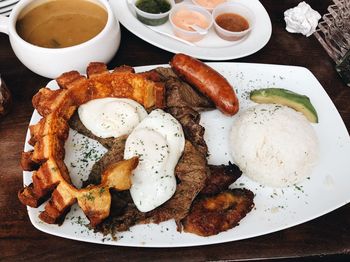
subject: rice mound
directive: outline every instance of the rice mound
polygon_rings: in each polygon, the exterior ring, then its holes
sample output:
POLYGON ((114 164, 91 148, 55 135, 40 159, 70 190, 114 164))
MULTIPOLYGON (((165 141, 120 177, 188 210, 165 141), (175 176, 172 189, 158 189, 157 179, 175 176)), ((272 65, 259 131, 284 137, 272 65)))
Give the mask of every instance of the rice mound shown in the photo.
POLYGON ((243 173, 252 179, 264 185, 275 187, 283 187, 295 184, 302 181, 311 174, 312 168, 316 163, 318 156, 318 140, 315 132, 312 126, 304 115, 288 107, 274 104, 259 104, 239 114, 235 120, 230 135, 232 154, 234 161, 239 167, 243 173))

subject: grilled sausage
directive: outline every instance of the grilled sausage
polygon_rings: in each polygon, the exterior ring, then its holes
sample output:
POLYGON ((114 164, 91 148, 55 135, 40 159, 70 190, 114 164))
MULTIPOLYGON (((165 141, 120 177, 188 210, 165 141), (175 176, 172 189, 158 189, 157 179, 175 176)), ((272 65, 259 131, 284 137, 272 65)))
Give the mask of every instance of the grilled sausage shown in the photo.
POLYGON ((238 112, 239 107, 239 103, 236 95, 233 88, 227 80, 223 76, 213 69, 207 65, 200 61, 194 58, 184 54, 176 54, 170 62, 172 68, 179 76, 192 85, 212 100, 215 104, 218 109, 225 114, 229 115, 233 115, 238 112))

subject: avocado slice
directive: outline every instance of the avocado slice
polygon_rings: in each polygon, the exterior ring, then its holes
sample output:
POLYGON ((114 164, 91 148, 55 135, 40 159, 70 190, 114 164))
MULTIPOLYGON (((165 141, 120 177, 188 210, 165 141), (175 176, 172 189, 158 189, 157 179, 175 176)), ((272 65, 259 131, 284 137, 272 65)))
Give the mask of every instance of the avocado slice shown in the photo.
POLYGON ((299 112, 303 113, 310 122, 314 123, 318 123, 318 117, 317 113, 310 100, 307 96, 296 93, 286 89, 278 88, 266 88, 264 89, 260 89, 254 90, 250 92, 250 99, 257 103, 272 103, 284 105, 292 108, 299 112))

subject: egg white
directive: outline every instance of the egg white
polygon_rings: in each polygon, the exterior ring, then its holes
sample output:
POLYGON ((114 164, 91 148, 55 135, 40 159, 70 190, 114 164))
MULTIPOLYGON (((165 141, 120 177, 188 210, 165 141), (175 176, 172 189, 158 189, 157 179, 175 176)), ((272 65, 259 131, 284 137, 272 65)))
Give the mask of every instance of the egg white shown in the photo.
POLYGON ((133 100, 124 98, 103 98, 92 100, 82 105, 78 108, 78 112, 80 119, 86 128, 90 130, 95 135, 102 138, 117 137, 130 134, 135 127, 147 116, 147 112, 145 110, 140 104, 133 100))
POLYGON ((160 109, 156 109, 149 114, 134 130, 129 136, 126 141, 124 154, 124 158, 128 159, 134 156, 139 156, 139 163, 137 167, 133 172, 132 181, 132 185, 130 192, 133 200, 137 208, 142 212, 148 212, 159 206, 171 198, 176 189, 176 180, 174 171, 180 157, 184 149, 185 140, 181 124, 172 116, 160 109))

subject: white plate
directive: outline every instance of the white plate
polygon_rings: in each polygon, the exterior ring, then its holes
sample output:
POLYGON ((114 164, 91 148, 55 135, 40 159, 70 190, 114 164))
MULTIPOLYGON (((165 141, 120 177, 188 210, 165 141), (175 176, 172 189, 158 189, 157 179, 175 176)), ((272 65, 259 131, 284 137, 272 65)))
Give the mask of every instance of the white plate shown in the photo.
MULTIPOLYGON (((201 59, 212 60, 229 60, 247 56, 256 52, 265 46, 270 38, 272 30, 271 22, 268 14, 262 4, 257 0, 234 0, 234 2, 240 2, 251 8, 251 9, 255 15, 255 27, 251 32, 249 36, 242 40, 237 42, 226 41, 217 36, 213 28, 212 28, 207 36, 202 40, 196 43, 197 46, 193 47, 186 44, 153 31, 140 22, 134 15, 132 10, 128 7, 127 0, 115 0, 113 1, 109 1, 113 11, 121 24, 134 34, 153 45, 173 53, 184 53, 201 59)), ((166 33, 172 34, 170 22, 169 21, 165 24, 157 27, 157 29, 166 33)), ((185 0, 184 2, 190 2, 189 0, 185 0)))
MULTIPOLYGON (((350 153, 350 137, 342 120, 334 105, 321 85, 309 70, 301 67, 257 64, 233 63, 208 63, 223 74, 234 86, 240 99, 241 110, 253 104, 247 97, 249 90, 274 86, 289 89, 309 96, 319 115, 319 124, 312 124, 316 131, 320 144, 320 159, 309 179, 295 187, 280 189, 274 189, 260 185, 243 176, 235 183, 235 187, 246 187, 255 193, 255 207, 241 222, 239 226, 230 230, 211 237, 201 237, 186 233, 177 233, 174 221, 169 221, 156 225, 138 225, 125 232, 118 235, 120 239, 116 241, 111 240, 110 236, 105 237, 86 228, 88 221, 78 207, 74 207, 67 216, 62 226, 45 224, 39 220, 38 215, 43 206, 37 209, 28 208, 30 219, 33 225, 40 230, 55 235, 72 239, 90 242, 124 246, 165 247, 172 247, 205 245, 249 238, 266 234, 294 226, 323 215, 350 202, 349 178, 350 163, 348 157, 350 153)), ((222 115, 218 110, 202 113, 202 123, 206 129, 205 138, 208 143, 210 155, 209 162, 213 164, 227 164, 231 159, 228 146, 228 135, 233 118, 222 115)), ((83 152, 79 148, 86 146, 86 138, 82 138, 73 132, 66 143, 66 163, 74 179, 74 183, 78 185, 93 163, 89 163, 85 169, 78 168, 87 164, 82 161, 83 152)), ((28 185, 31 181, 31 172, 24 172, 24 184, 28 185)), ((29 124, 34 124, 41 118, 35 110, 29 124)), ((155 66, 137 67, 138 72, 148 70, 155 66)), ((56 83, 52 81, 47 85, 51 88, 57 88, 56 83)), ((25 152, 31 148, 27 143, 30 134, 27 134, 25 152)), ((92 153, 103 154, 97 151, 92 153)))

